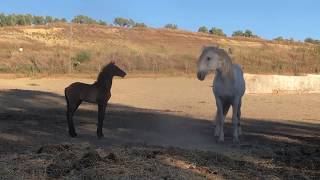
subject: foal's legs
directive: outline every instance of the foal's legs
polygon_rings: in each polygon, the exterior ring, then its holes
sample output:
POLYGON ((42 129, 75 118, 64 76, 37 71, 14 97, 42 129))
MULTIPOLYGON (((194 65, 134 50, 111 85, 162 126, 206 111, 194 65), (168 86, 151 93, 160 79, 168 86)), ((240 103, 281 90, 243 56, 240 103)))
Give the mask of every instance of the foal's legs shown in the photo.
POLYGON ((232 123, 233 125, 233 142, 235 143, 239 143, 239 129, 238 131, 239 123, 239 110, 240 98, 238 97, 237 96, 234 100, 232 105, 233 107, 232 123))
POLYGON ((77 109, 81 103, 81 100, 78 100, 76 103, 72 104, 69 103, 71 102, 68 102, 67 107, 67 116, 69 131, 70 136, 72 137, 76 137, 77 136, 77 132, 76 134, 73 121, 73 117, 74 113, 77 109))
POLYGON ((98 104, 98 121, 97 130, 97 134, 98 138, 100 138, 104 136, 102 130, 103 123, 106 109, 106 104, 98 104))

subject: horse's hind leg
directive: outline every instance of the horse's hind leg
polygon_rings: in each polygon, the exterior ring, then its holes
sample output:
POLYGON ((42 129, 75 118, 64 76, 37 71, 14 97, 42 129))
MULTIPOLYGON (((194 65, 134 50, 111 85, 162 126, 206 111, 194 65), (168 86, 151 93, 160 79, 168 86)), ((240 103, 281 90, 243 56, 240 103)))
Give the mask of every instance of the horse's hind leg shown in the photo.
POLYGON ((239 143, 239 128, 238 130, 239 124, 239 117, 238 119, 239 115, 240 115, 238 109, 239 111, 240 98, 235 98, 232 107, 233 105, 232 125, 233 123, 233 142, 235 143, 239 143))
POLYGON ((72 137, 76 137, 77 135, 76 131, 75 130, 73 119, 74 112, 75 112, 81 103, 81 100, 78 100, 76 103, 72 104, 71 105, 69 101, 67 107, 67 116, 69 131, 70 136, 72 137))
POLYGON ((240 98, 240 102, 239 102, 237 115, 238 119, 238 134, 241 135, 242 134, 241 121, 241 103, 242 105, 241 100, 240 98))
POLYGON ((68 122, 69 134, 71 137, 75 137, 77 136, 77 132, 76 134, 74 126, 73 121, 73 119, 72 121, 73 117, 73 114, 68 108, 67 113, 67 118, 68 122))

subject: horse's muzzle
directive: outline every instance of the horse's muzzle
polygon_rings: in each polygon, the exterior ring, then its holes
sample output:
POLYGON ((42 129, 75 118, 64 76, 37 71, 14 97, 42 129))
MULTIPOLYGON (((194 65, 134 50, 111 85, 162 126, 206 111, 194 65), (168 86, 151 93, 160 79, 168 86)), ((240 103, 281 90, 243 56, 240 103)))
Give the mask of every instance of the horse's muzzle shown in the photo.
POLYGON ((121 78, 122 76, 122 78, 126 76, 127 75, 126 72, 122 72, 120 75, 121 78))
POLYGON ((205 79, 206 73, 204 72, 198 72, 197 74, 197 78, 202 81, 205 79))

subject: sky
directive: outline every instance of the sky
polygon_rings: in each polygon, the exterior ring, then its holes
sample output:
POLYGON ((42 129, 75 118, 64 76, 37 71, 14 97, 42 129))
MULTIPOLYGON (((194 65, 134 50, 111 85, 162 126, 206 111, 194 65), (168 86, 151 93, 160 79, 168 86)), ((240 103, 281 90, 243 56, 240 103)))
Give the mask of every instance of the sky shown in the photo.
POLYGON ((169 23, 177 24, 179 28, 189 31, 197 31, 200 26, 215 27, 222 28, 227 35, 231 35, 233 31, 249 29, 259 36, 268 39, 272 39, 279 36, 286 38, 293 38, 296 40, 303 40, 308 37, 320 39, 320 0, 216 0, 136 0, 23 0, 0 0, 0 12, 8 14, 14 13, 21 14, 29 13, 35 15, 40 15, 44 16, 48 15, 61 18, 64 17, 70 20, 75 16, 80 14, 89 16, 95 19, 100 19, 112 24, 114 17, 131 18, 137 22, 143 22, 149 26, 157 28, 169 23))

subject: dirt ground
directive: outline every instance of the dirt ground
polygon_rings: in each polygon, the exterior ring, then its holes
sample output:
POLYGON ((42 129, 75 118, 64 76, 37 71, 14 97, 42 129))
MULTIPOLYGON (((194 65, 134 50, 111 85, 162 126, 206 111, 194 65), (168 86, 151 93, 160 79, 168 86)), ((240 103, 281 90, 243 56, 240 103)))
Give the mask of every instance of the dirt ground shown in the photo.
POLYGON ((72 179, 206 179, 320 179, 320 94, 246 94, 243 101, 242 115, 243 135, 239 146, 233 146, 232 141, 230 118, 226 121, 225 129, 225 143, 219 144, 214 140, 212 119, 215 113, 215 104, 211 89, 211 80, 201 82, 193 78, 180 78, 136 78, 116 79, 113 84, 111 103, 108 108, 104 125, 104 138, 100 140, 96 139, 97 106, 90 104, 82 104, 75 117, 76 129, 78 134, 78 138, 70 138, 67 133, 67 127, 65 115, 65 100, 63 94, 64 87, 74 81, 93 82, 92 79, 61 78, 25 79, 0 79, 0 179, 45 179, 49 178, 72 179))

